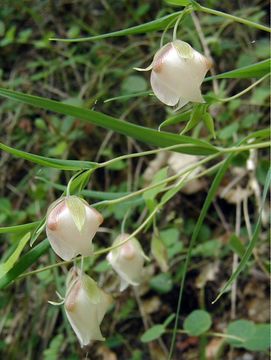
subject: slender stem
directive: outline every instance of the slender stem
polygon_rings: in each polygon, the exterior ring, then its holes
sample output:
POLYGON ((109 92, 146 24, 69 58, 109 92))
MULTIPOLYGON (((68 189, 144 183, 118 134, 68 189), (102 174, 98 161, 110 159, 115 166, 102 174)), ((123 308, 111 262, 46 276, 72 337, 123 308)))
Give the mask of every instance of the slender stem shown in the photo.
POLYGON ((54 263, 50 265, 34 270, 27 272, 24 273, 18 276, 20 277, 17 278, 25 278, 25 277, 49 270, 59 266, 66 265, 72 262, 73 260, 71 261, 63 261, 56 263, 54 263))
POLYGON ((161 48, 163 47, 164 39, 166 33, 169 28, 175 21, 175 19, 172 20, 172 21, 168 23, 168 24, 164 30, 161 37, 160 42, 160 48, 161 48))
POLYGON ((256 23, 230 14, 216 10, 199 5, 198 2, 194 8, 195 11, 200 11, 214 15, 223 17, 230 20, 234 22, 238 22, 248 26, 253 27, 257 29, 265 31, 270 33, 271 31, 271 29, 268 27, 267 26, 256 23))
POLYGON ((162 151, 175 150, 188 147, 189 149, 191 146, 191 144, 176 144, 167 147, 151 150, 146 151, 142 152, 133 153, 125 155, 120 156, 110 160, 103 162, 98 165, 98 168, 106 167, 106 166, 110 165, 115 162, 122 160, 139 157, 149 155, 156 154, 162 151))
MULTIPOLYGON (((149 150, 137 153, 133 153, 125 155, 120 156, 110 160, 100 163, 99 163, 97 168, 102 168, 112 164, 121 160, 122 160, 139 157, 149 155, 156 154, 160 152, 165 151, 176 150, 188 147, 191 147, 191 144, 177 144, 166 147, 152 150, 149 150)), ((232 147, 233 148, 218 148, 217 150, 222 153, 228 153, 226 152, 236 151, 239 149, 243 149, 243 147, 236 148, 232 147)), ((260 81, 264 80, 263 79, 263 78, 259 80, 260 81)), ((255 86, 255 83, 251 85, 255 86)))
MULTIPOLYGON (((246 145, 238 147, 234 147, 223 149, 225 148, 219 148, 218 153, 211 155, 195 164, 188 167, 177 174, 167 178, 149 186, 132 193, 126 195, 122 197, 115 199, 102 201, 92 205, 94 206, 107 205, 116 204, 134 197, 139 195, 143 193, 156 187, 175 180, 186 173, 196 168, 200 165, 202 165, 220 155, 224 153, 237 152, 245 151, 247 150, 261 148, 269 147, 271 144, 270 140, 269 142, 265 142, 254 144, 246 145)), ((139 155, 138 153, 133 153, 135 154, 130 154, 131 157, 135 157, 139 155)), ((176 147, 174 146, 168 147, 170 148, 176 147)), ((110 162, 116 159, 114 159, 109 161, 110 162)), ((117 159, 122 158, 121 156, 117 159)), ((148 152, 149 154, 152 150, 148 152)), ((129 155, 125 156, 128 157, 129 155)))
POLYGON ((219 101, 224 102, 228 102, 242 96, 248 92, 264 80, 271 75, 269 74, 267 74, 261 78, 248 87, 242 91, 238 93, 237 94, 227 98, 222 99, 221 97, 219 100, 219 101))
POLYGON ((128 210, 124 216, 123 220, 121 224, 121 234, 124 234, 125 232, 125 226, 127 219, 130 214, 130 209, 128 209, 128 210))
POLYGON ((134 197, 139 195, 147 191, 169 182, 171 182, 177 179, 181 176, 193 170, 199 166, 204 164, 208 162, 221 154, 220 153, 219 151, 218 153, 211 155, 204 159, 186 168, 180 172, 156 183, 139 190, 132 193, 116 199, 102 201, 92 205, 92 206, 109 205, 116 204, 134 197))
POLYGON ((271 141, 269 141, 265 142, 259 143, 247 145, 237 147, 233 147, 224 149, 221 148, 218 150, 222 153, 227 153, 234 152, 245 151, 253 149, 257 149, 269 147, 271 146, 271 141))
MULTIPOLYGON (((244 342, 244 339, 233 335, 223 333, 215 332, 211 332, 207 331, 209 332, 204 333, 204 335, 209 336, 219 337, 227 339, 230 339, 242 342, 244 342)), ((178 328, 177 333, 184 334, 188 334, 189 336, 189 332, 185 330, 181 329, 179 329, 178 328)), ((168 329, 166 332, 172 333, 173 331, 173 329, 168 329)))
POLYGON ((183 11, 178 18, 174 26, 173 33, 173 40, 174 42, 177 38, 177 34, 178 26, 180 22, 187 13, 192 11, 192 9, 186 10, 188 9, 184 9, 183 11))
POLYGON ((93 253, 97 256, 106 253, 117 248, 121 246, 131 239, 132 238, 136 236, 148 223, 155 215, 161 207, 161 205, 160 204, 155 207, 155 208, 149 215, 141 225, 131 234, 124 240, 115 245, 108 247, 105 249, 99 250, 93 253))
POLYGON ((70 179, 67 186, 66 191, 66 195, 69 196, 70 196, 70 189, 73 182, 82 172, 82 171, 75 173, 70 179))

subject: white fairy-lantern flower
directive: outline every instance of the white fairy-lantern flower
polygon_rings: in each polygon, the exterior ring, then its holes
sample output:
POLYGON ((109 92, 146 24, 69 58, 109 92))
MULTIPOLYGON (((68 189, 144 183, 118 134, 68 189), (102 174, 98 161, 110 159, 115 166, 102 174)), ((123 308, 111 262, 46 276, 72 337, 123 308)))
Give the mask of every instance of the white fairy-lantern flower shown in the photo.
POLYGON ((96 210, 90 206, 87 202, 76 196, 68 196, 57 200, 48 208, 46 223, 46 231, 48 239, 55 253, 61 258, 65 260, 70 260, 78 255, 89 256, 92 254, 92 240, 103 220, 102 215, 96 210))
POLYGON ((188 43, 180 40, 176 40, 166 44, 156 53, 150 66, 145 69, 135 68, 135 70, 142 71, 147 71, 152 70, 150 80, 152 89, 156 97, 162 102, 170 106, 177 106, 177 110, 189 102, 204 102, 200 88, 206 74, 212 65, 212 61, 208 59, 197 51, 192 48, 188 43))
POLYGON ((114 241, 113 245, 118 247, 113 249, 108 253, 107 258, 112 267, 116 272, 119 276, 121 281, 120 287, 120 291, 124 290, 130 285, 136 286, 140 284, 142 278, 142 274, 144 263, 144 259, 147 259, 140 244, 137 239, 133 237, 125 242, 124 241, 131 235, 128 234, 121 234, 114 241), (124 242, 123 245, 117 246, 123 242, 124 242))
POLYGON ((70 272, 66 284, 66 293, 64 303, 65 312, 70 324, 79 340, 81 347, 88 345, 90 341, 97 340, 101 341, 105 340, 101 333, 100 326, 106 312, 112 302, 112 298, 98 287, 97 283, 90 277, 84 273, 82 273, 79 269, 74 267, 70 272))

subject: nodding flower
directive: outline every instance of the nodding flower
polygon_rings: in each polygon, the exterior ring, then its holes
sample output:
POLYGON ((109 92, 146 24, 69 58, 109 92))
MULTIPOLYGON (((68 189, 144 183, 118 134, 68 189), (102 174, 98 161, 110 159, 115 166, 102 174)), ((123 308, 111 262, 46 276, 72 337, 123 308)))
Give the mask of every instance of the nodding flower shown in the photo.
POLYGON ((97 340, 101 341, 105 340, 100 331, 100 325, 108 308, 112 302, 111 296, 107 294, 99 288, 96 282, 90 277, 74 266, 69 273, 66 284, 66 292, 64 306, 66 314, 70 324, 79 340, 81 347, 88 345, 90 341, 97 340))
POLYGON ((204 102, 200 88, 206 74, 212 65, 212 61, 195 50, 187 43, 180 40, 175 40, 175 41, 168 43, 157 51, 150 66, 145 69, 135 68, 135 70, 142 71, 147 71, 152 70, 150 80, 152 89, 156 97, 165 104, 171 106, 177 106, 176 110, 178 110, 189 102, 196 102, 200 103, 204 102))
MULTIPOLYGON (((133 237, 127 241, 123 244, 110 251, 107 256, 107 259, 113 268, 119 276, 121 281, 120 287, 120 291, 124 290, 130 285, 136 286, 139 285, 142 279, 142 273, 143 269, 144 261, 147 257, 146 257, 140 244, 137 239, 133 237)), ((127 234, 122 234, 117 237, 112 245, 114 246, 119 244, 126 240, 130 236, 127 234)))
POLYGON ((55 253, 61 258, 65 260, 70 260, 78 255, 89 256, 92 254, 92 240, 103 220, 102 215, 95 209, 90 206, 87 202, 76 196, 68 196, 57 200, 48 208, 46 223, 46 231, 48 239, 55 253))

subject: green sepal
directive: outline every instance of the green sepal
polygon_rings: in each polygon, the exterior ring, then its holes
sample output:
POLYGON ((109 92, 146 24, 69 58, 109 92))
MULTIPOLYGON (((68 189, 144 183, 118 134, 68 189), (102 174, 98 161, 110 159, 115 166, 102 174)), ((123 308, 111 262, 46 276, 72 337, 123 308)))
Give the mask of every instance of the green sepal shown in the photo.
POLYGON ((65 200, 68 207, 71 213, 74 222, 79 232, 81 232, 86 220, 86 211, 84 202, 78 197, 76 196, 70 196, 65 199, 65 200))
POLYGON ((97 284, 92 278, 87 275, 83 274, 82 277, 82 286, 83 288, 86 292, 92 304, 98 304, 101 300, 101 291, 97 285, 97 284))

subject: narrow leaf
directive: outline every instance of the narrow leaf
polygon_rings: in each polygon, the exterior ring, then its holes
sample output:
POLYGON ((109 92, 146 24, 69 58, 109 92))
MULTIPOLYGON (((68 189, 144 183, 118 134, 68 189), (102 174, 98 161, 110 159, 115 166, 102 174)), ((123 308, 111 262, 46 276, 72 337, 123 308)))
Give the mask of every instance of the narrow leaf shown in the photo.
POLYGON ((39 236, 43 231, 46 225, 46 217, 44 217, 39 223, 36 228, 33 232, 31 236, 30 243, 31 248, 39 236))
POLYGON ((34 222, 26 224, 12 226, 4 227, 0 227, 0 234, 11 233, 16 233, 23 232, 34 229, 40 222, 38 221, 36 222, 34 222))
POLYGON ((9 271, 10 271, 18 259, 20 255, 30 238, 30 232, 29 232, 20 240, 15 250, 5 263, 1 264, 0 265, 0 279, 9 271))
POLYGON ((190 117, 192 110, 188 110, 188 111, 183 112, 174 116, 170 117, 165 120, 160 124, 159 129, 160 129, 167 126, 178 124, 181 122, 188 121, 190 117))
POLYGON ((6 287, 19 276, 27 269, 33 264, 37 261, 37 259, 45 253, 49 248, 49 243, 47 239, 40 243, 19 259, 17 263, 1 278, 0 279, 0 289, 2 289, 6 287))
POLYGON ((206 112, 203 116, 203 120, 205 125, 214 139, 216 138, 216 135, 215 130, 213 117, 209 114, 211 113, 206 112))
POLYGON ((271 59, 267 59, 260 62, 243 67, 239 68, 226 72, 210 77, 205 78, 204 82, 205 81, 209 81, 213 79, 236 78, 260 78, 270 73, 270 71, 271 59))
POLYGON ((164 30, 169 24, 169 28, 173 27, 175 22, 182 12, 183 11, 179 11, 155 20, 142 24, 125 29, 99 35, 91 36, 87 37, 70 39, 56 38, 50 38, 51 41, 74 42, 81 42, 99 40, 107 38, 123 36, 131 35, 136 34, 145 34, 153 31, 164 30))
POLYGON ((204 113, 206 108, 205 105, 199 104, 198 104, 194 106, 190 115, 190 118, 185 127, 182 131, 181 133, 182 135, 194 128, 200 121, 204 113))
POLYGON ((10 147, 1 143, 0 144, 0 149, 13 155, 17 157, 25 159, 32 162, 43 166, 55 168, 65 170, 74 170, 89 169, 97 167, 98 164, 93 162, 73 160, 64 160, 45 157, 33 154, 10 147))
POLYGON ((244 255, 245 251, 245 247, 238 236, 235 235, 237 234, 232 234, 231 238, 230 236, 229 244, 232 250, 237 253, 239 257, 242 257, 244 255))
POLYGON ((162 336, 165 332, 166 331, 164 325, 160 324, 156 325, 155 325, 149 329, 141 336, 140 340, 144 343, 146 343, 157 339, 162 336))
POLYGON ((12 99, 34 106, 74 117, 114 131, 155 146, 165 147, 173 145, 182 144, 181 148, 175 150, 179 152, 198 155, 209 155, 218 151, 214 146, 204 141, 188 137, 155 130, 123 121, 117 119, 102 113, 66 104, 45 98, 25 94, 0 88, 0 95, 12 99))

